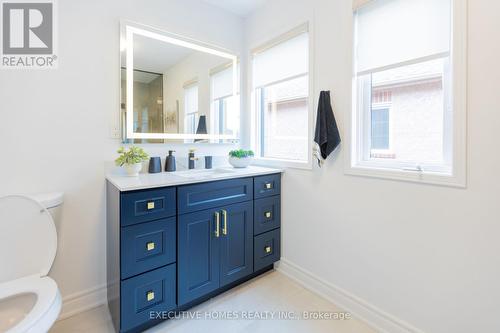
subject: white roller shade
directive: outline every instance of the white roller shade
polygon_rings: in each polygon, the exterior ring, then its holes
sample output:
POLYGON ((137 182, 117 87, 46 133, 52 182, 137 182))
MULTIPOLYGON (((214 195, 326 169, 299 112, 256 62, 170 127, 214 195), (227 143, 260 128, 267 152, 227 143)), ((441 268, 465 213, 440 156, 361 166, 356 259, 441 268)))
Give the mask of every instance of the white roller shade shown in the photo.
POLYGON ((233 95, 233 66, 231 66, 226 68, 211 75, 211 89, 212 101, 220 98, 227 97, 233 95))
POLYGON ((309 65, 308 56, 308 33, 306 32, 266 49, 254 53, 253 64, 253 77, 254 87, 260 87, 288 78, 307 73, 309 65))
POLYGON ((404 63, 419 59, 431 58, 443 54, 449 53, 450 49, 451 17, 451 0, 373 0, 356 11, 356 69, 359 74, 383 69, 392 65, 404 63))

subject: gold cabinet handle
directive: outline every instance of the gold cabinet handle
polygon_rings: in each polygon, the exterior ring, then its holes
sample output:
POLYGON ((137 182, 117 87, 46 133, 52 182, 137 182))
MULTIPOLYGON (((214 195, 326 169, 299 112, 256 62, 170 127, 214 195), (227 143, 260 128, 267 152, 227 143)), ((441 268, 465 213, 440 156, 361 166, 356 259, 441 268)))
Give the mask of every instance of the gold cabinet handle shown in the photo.
POLYGON ((223 227, 222 231, 223 235, 227 235, 228 234, 227 223, 227 212, 226 210, 222 210, 223 220, 223 227))
POLYGON ((147 294, 147 301, 149 302, 153 300, 154 300, 155 296, 155 293, 152 291, 148 291, 147 294))
POLYGON ((272 214, 271 212, 266 212, 265 215, 266 218, 271 218, 272 214))
POLYGON ((146 244, 147 250, 147 251, 151 251, 155 249, 155 243, 153 242, 149 242, 146 244))
POLYGON ((265 252, 268 253, 272 252, 271 251, 271 247, 270 246, 266 246, 265 248, 265 252))
POLYGON ((272 189, 272 183, 266 183, 265 186, 266 189, 272 189))
POLYGON ((220 216, 219 212, 215 212, 216 227, 215 228, 215 237, 217 237, 217 239, 220 235, 220 216))
POLYGON ((154 209, 155 207, 155 203, 154 201, 152 202, 148 202, 147 205, 147 209, 150 210, 154 209))

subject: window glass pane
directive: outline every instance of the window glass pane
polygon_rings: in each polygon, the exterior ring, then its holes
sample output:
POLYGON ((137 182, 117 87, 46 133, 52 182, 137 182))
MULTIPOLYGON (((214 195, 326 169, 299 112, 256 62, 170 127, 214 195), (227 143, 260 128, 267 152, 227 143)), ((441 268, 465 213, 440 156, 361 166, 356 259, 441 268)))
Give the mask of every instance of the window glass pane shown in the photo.
POLYGON ((444 69, 448 59, 441 59, 422 63, 372 74, 371 79, 371 136, 371 151, 369 156, 373 157, 420 163, 427 163, 440 164, 444 163, 445 138, 445 108, 446 102, 444 86, 444 78, 446 74, 444 69), (377 152, 372 150, 390 150, 387 152, 377 152))
POLYGON ((195 134, 196 130, 197 115, 198 109, 198 85, 194 85, 184 89, 184 110, 185 114, 184 129, 186 134, 195 134))
POLYGON ((185 120, 185 134, 196 134, 197 122, 197 118, 198 118, 196 113, 192 113, 194 114, 190 114, 186 115, 185 120))
POLYGON ((261 153, 263 157, 302 161, 307 160, 308 146, 308 76, 306 75, 301 77, 289 80, 260 89, 260 94, 261 130, 261 153))
POLYGON ((371 145, 372 149, 385 149, 385 150, 389 149, 389 109, 373 109, 371 115, 371 145))
POLYGON ((191 87, 185 88, 185 114, 194 113, 198 111, 198 86, 196 85, 191 87))
POLYGON ((227 119, 227 99, 222 99, 219 101, 218 116, 218 122, 219 134, 225 134, 227 127, 226 123, 227 119))

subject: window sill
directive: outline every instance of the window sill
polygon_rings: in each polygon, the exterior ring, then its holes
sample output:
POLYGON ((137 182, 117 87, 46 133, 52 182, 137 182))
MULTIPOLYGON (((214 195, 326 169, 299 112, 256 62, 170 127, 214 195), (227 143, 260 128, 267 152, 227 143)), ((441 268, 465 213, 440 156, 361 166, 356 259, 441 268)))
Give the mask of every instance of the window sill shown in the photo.
POLYGON ((417 183, 451 187, 466 189, 466 181, 465 176, 449 175, 437 173, 429 172, 407 171, 401 170, 380 168, 364 166, 358 166, 346 167, 344 171, 346 175, 366 177, 391 180, 417 183))
POLYGON ((255 157, 254 160, 254 164, 256 165, 274 167, 287 168, 291 168, 307 170, 312 170, 312 161, 303 162, 297 161, 280 159, 264 158, 255 157))

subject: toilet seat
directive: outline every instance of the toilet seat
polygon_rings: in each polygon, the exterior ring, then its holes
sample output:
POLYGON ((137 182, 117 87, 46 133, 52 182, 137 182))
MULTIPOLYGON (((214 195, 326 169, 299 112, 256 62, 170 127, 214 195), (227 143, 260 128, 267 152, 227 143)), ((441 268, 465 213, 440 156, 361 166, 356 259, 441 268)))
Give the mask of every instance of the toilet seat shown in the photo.
POLYGON ((37 297, 31 310, 22 311, 27 315, 7 330, 8 333, 44 333, 48 331, 59 315, 62 303, 60 293, 54 280, 47 276, 55 259, 57 248, 57 236, 54 223, 51 216, 45 207, 35 200, 29 197, 17 195, 0 197, 0 235, 6 235, 0 243, 0 261, 2 265, 0 272, 0 302, 9 298, 29 294, 33 294, 37 297))
POLYGON ((9 333, 16 333, 25 332, 34 333, 47 332, 54 323, 60 312, 62 303, 61 296, 56 283, 49 277, 29 276, 0 284, 0 300, 24 294, 35 294, 37 298, 33 307, 27 314, 25 318, 7 331, 9 333))

